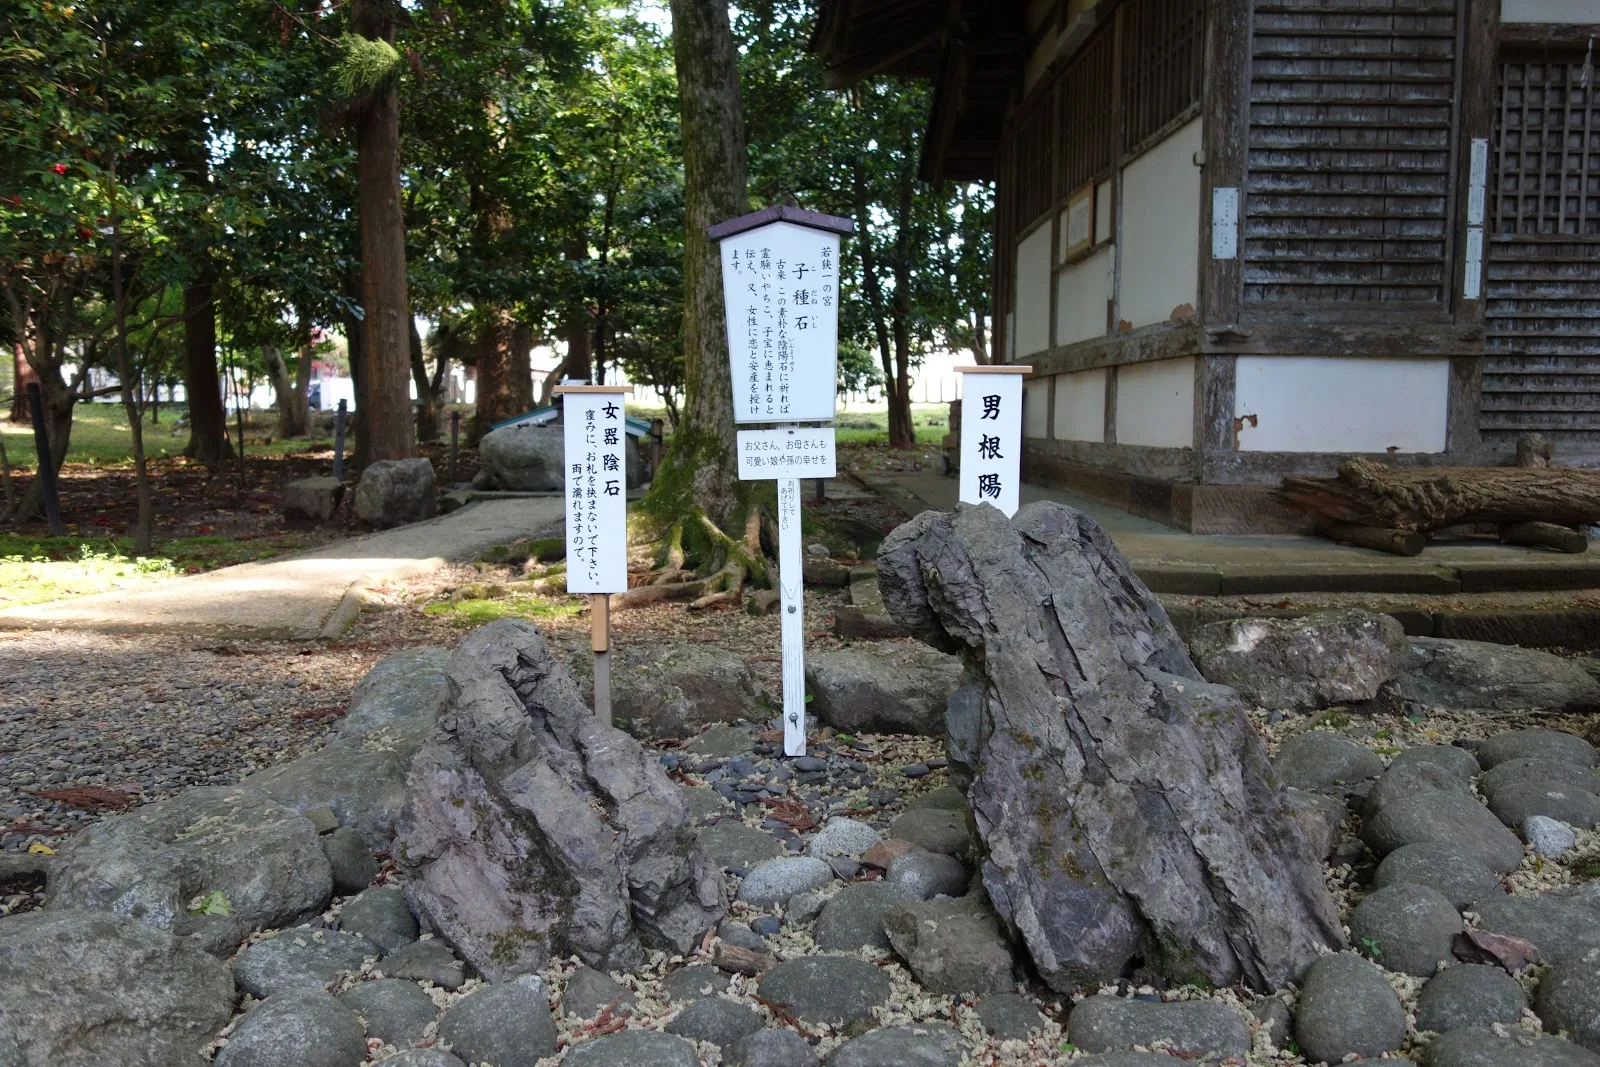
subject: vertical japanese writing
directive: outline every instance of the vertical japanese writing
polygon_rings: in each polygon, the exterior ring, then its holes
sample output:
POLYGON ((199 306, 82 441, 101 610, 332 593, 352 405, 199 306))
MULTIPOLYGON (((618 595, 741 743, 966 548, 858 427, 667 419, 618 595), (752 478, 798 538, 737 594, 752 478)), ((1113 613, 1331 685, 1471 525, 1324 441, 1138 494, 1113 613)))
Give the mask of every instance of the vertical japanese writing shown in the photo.
POLYGON ((626 553, 626 507, 625 418, 621 395, 614 393, 568 393, 563 400, 566 462, 567 538, 567 580, 569 593, 621 592, 627 588, 626 553))
POLYGON ((1009 516, 1019 507, 1021 434, 1022 374, 963 372, 964 411, 970 412, 962 428, 960 448, 960 501, 969 504, 991 504, 1009 516))

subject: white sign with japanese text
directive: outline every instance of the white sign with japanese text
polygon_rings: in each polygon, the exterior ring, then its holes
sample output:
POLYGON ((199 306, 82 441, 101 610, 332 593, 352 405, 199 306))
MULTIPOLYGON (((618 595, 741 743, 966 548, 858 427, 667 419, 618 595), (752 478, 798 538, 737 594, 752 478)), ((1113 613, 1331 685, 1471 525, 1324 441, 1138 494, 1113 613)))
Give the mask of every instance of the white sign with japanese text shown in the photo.
POLYGON ((724 290, 736 423, 831 421, 835 414, 840 235, 778 220, 721 240, 724 290))
POLYGON ((574 594, 613 593, 628 590, 624 397, 621 392, 574 391, 563 393, 567 561, 567 590, 574 594))
POLYGON ((961 415, 960 454, 960 501, 969 504, 990 503, 1010 518, 1019 507, 1023 374, 970 371, 962 372, 963 393, 961 415))
POLYGON ((796 428, 736 431, 740 480, 798 479, 805 478, 835 478, 836 472, 835 432, 832 427, 796 428))

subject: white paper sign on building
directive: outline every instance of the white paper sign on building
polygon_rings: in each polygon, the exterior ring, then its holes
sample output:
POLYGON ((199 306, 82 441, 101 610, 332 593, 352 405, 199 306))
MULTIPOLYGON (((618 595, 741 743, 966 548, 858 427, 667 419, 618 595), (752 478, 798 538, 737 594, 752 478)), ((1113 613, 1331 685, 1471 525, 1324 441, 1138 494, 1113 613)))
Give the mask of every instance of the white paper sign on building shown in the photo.
POLYGON ((567 562, 567 587, 570 594, 622 593, 628 589, 626 503, 627 488, 624 401, 628 386, 565 386, 558 388, 562 396, 564 429, 567 562))
POLYGON ((997 365, 955 368, 962 374, 962 396, 960 449, 960 502, 971 504, 992 504, 1010 518, 1019 506, 1023 379, 1033 369, 1029 366, 997 365))
POLYGON ((836 476, 835 430, 831 427, 793 427, 787 428, 737 431, 739 478, 745 480, 832 478, 836 476))
POLYGON ((839 257, 840 235, 854 228, 850 221, 788 207, 774 207, 710 227, 710 236, 720 244, 736 423, 830 421, 835 415, 840 278, 839 257))

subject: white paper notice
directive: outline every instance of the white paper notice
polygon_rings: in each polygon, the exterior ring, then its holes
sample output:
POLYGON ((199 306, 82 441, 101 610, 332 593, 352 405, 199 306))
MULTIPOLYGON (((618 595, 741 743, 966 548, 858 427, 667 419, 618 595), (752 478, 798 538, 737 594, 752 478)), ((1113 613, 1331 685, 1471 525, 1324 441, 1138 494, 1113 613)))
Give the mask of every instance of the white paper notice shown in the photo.
POLYGON ((839 234, 779 220, 727 238, 720 242, 736 423, 827 421, 834 419, 839 291, 839 234))
POLYGON ((1217 187, 1213 191, 1212 219, 1211 223, 1213 259, 1230 260, 1237 258, 1238 237, 1239 189, 1235 187, 1217 187))
POLYGON ((835 431, 830 427, 786 428, 736 431, 740 480, 764 480, 794 478, 832 478, 836 476, 835 431))
POLYGON ((1010 518, 1019 507, 1023 375, 1010 373, 964 373, 960 449, 960 501, 969 504, 990 503, 1010 518))
POLYGON ((567 560, 567 590, 577 594, 624 592, 628 587, 626 539, 626 488, 624 400, 622 393, 571 392, 563 395, 567 560))

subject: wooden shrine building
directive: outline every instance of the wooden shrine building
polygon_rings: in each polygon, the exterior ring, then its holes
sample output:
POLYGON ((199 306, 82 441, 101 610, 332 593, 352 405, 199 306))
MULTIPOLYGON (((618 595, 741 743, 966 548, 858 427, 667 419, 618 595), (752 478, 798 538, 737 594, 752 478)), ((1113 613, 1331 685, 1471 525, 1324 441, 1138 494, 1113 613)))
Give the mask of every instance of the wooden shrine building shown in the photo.
POLYGON ((996 182, 995 350, 1002 361, 1032 364, 1024 412, 1029 477, 1107 499, 1146 516, 1199 532, 1298 530, 1306 521, 1268 495, 1286 474, 1328 474, 1352 454, 1412 465, 1505 463, 1519 435, 1536 430, 1555 441, 1560 464, 1600 466, 1600 98, 1595 89, 1600 0, 821 0, 814 46, 836 87, 879 73, 930 79, 935 86, 922 166, 928 180, 996 182))

